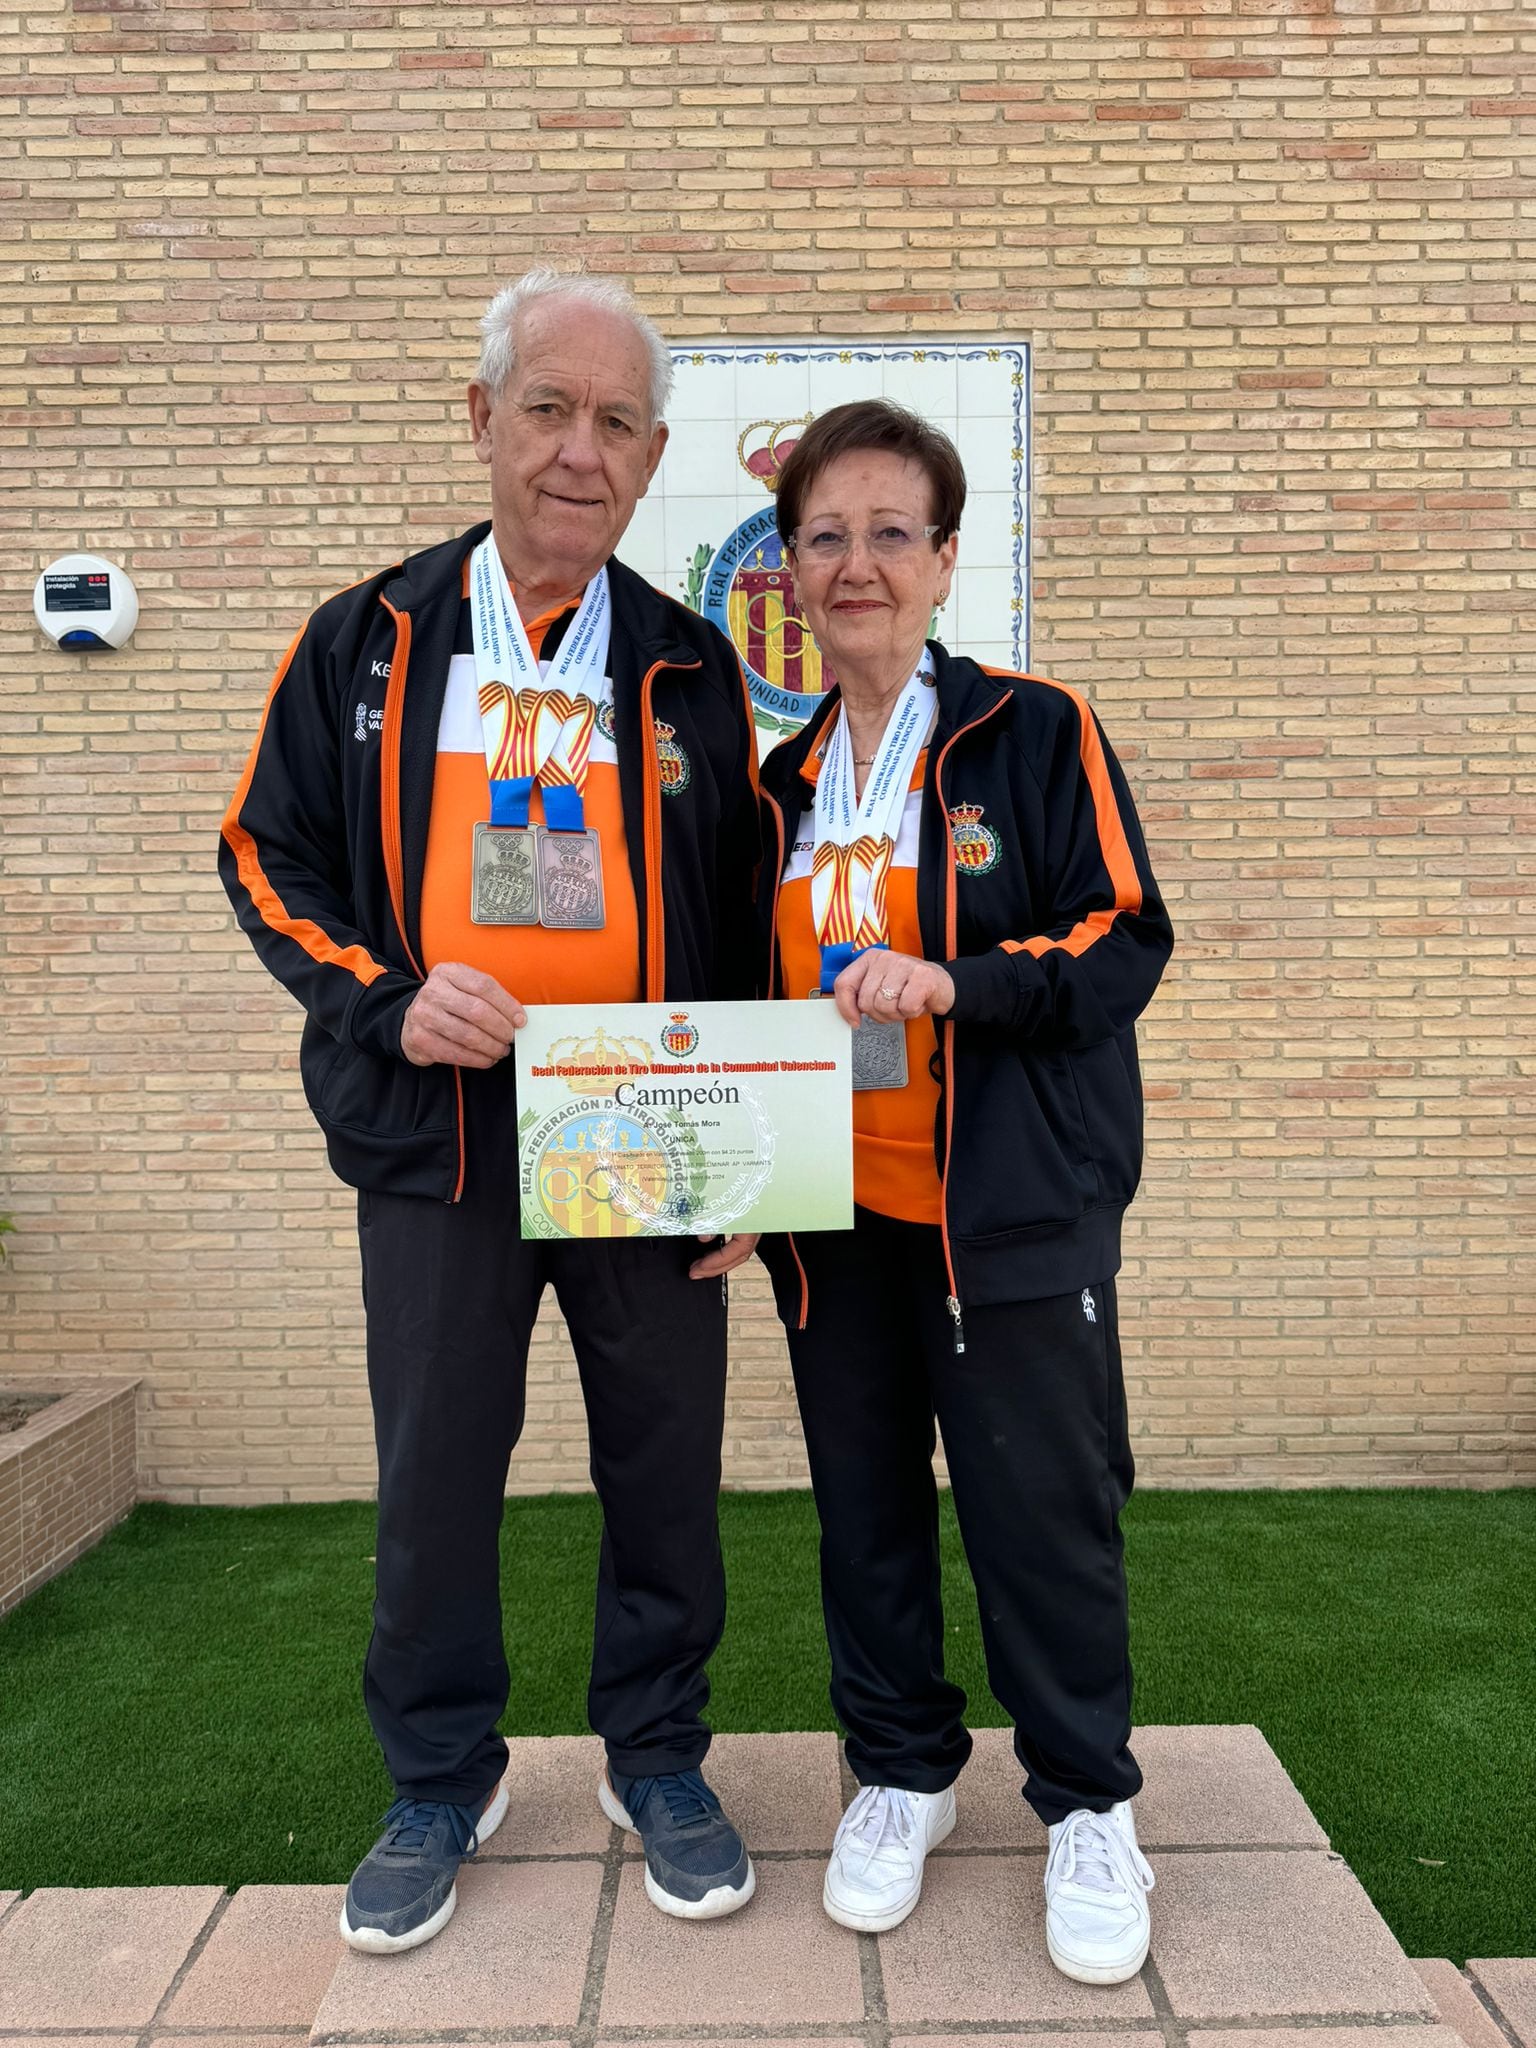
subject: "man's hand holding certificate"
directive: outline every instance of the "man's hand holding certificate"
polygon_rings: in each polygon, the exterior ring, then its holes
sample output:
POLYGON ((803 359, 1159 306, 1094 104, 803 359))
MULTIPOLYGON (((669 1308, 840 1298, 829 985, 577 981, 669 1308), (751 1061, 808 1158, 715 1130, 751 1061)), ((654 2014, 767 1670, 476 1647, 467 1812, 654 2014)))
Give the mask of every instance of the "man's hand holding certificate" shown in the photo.
POLYGON ((530 1006, 515 1043, 522 1237, 570 1238, 844 1229, 853 1224, 850 1031, 831 1003, 701 1003, 675 1007, 664 1004, 530 1006))

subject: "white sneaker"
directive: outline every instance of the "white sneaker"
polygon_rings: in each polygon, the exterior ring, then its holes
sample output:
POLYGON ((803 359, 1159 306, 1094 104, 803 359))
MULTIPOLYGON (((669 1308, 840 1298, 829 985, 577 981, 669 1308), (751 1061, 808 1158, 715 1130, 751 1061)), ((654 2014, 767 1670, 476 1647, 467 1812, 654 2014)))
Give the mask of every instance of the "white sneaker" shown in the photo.
POLYGON ((953 1789, 927 1794, 880 1786, 865 1787, 849 1806, 837 1830, 824 1886, 823 1907, 834 1921, 857 1932, 879 1933, 896 1927, 913 1911, 920 1896, 925 1855, 952 1832, 957 1817, 953 1789))
POLYGON ((1083 1807, 1049 1829, 1049 1850, 1044 1874, 1047 1948, 1053 1964, 1069 1978, 1092 1984, 1112 1984, 1128 1980, 1138 1972, 1146 1958, 1150 1939, 1150 1915, 1146 1896, 1156 1879, 1138 1847, 1130 1801, 1125 1801, 1100 1814, 1083 1807))

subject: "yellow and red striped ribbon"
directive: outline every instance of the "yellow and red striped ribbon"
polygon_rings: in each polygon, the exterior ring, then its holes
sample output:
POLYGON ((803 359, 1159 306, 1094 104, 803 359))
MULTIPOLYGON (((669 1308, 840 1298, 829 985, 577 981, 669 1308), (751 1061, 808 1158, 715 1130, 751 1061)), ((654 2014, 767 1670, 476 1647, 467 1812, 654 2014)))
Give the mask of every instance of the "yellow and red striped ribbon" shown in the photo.
MULTIPOLYGON (((574 782, 571 774, 554 763, 553 755, 541 766, 538 757, 539 721, 546 711, 558 718, 562 727, 575 716, 581 720, 569 749, 574 766, 579 746, 578 791, 583 787, 596 712, 589 698, 572 698, 563 690, 531 689, 516 691, 503 682, 491 682, 481 687, 478 700, 482 719, 500 705, 504 713, 503 727, 490 768, 490 780, 535 779, 550 784, 574 782)), ((558 749, 559 733, 553 746, 558 749)))
POLYGON ((584 791, 597 712, 595 703, 585 695, 573 698, 559 692, 550 692, 550 698, 559 698, 564 707, 561 731, 540 775, 541 782, 548 786, 568 786, 574 788, 580 796, 584 791))
POLYGON ((831 886, 823 916, 817 922, 817 940, 823 947, 849 943, 861 947, 883 943, 887 936, 886 885, 895 845, 888 836, 863 835, 844 847, 829 839, 816 844, 812 865, 813 886, 832 869, 831 886), (856 869, 869 875, 869 887, 862 919, 855 928, 852 898, 852 878, 856 869))

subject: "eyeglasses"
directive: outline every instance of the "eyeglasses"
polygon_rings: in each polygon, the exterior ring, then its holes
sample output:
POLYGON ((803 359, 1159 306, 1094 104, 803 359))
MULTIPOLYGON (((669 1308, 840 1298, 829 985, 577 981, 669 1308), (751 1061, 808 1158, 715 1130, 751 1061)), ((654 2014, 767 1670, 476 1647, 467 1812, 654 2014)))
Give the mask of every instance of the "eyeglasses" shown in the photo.
MULTIPOLYGON (((867 529, 861 537, 868 554, 883 560, 899 559, 932 538, 940 529, 937 524, 917 526, 898 521, 884 521, 879 526, 867 529)), ((790 537, 790 544, 802 559, 828 565, 839 563, 849 555, 855 537, 846 530, 830 524, 813 523, 799 528, 790 537)))

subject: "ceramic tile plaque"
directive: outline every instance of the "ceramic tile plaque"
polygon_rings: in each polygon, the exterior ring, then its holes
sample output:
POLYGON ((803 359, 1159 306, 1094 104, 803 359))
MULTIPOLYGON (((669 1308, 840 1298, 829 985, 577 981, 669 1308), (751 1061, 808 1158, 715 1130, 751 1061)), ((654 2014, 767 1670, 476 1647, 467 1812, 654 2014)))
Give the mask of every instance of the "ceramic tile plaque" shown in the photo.
POLYGON ((774 521, 773 487, 779 470, 806 421, 836 405, 862 397, 887 396, 922 414, 956 441, 969 484, 956 575, 941 634, 951 650, 1009 668, 1027 668, 1030 571, 1029 445, 1029 356, 1025 344, 932 342, 907 337, 899 342, 709 343, 673 349, 677 378, 667 415, 672 435, 651 493, 640 504, 619 552, 629 567, 707 616, 731 636, 744 662, 765 747, 799 728, 828 684, 828 671, 811 636, 794 615, 789 576, 774 521))

